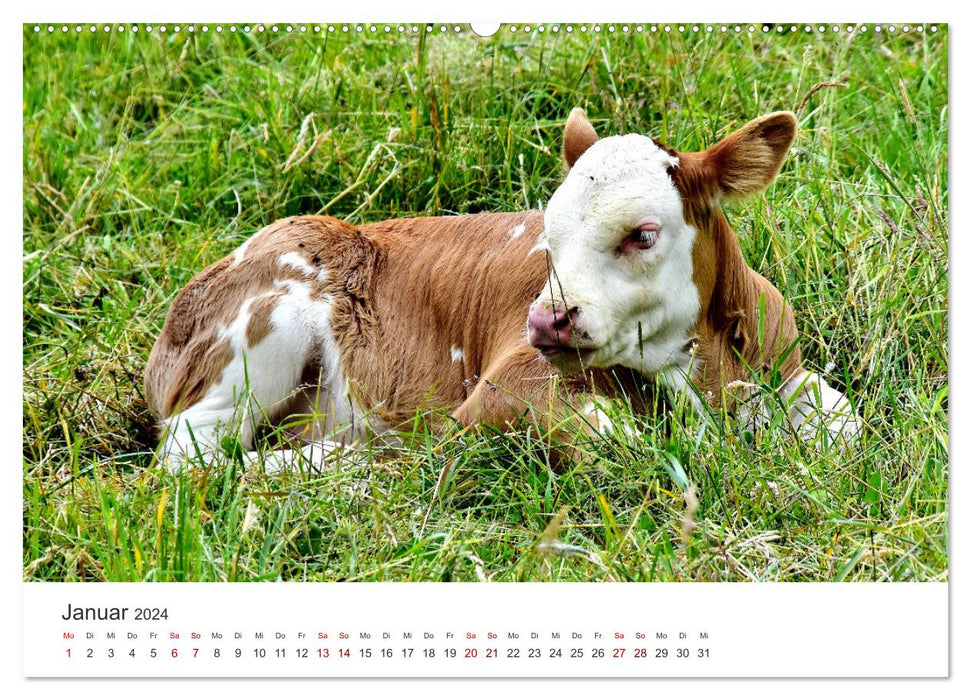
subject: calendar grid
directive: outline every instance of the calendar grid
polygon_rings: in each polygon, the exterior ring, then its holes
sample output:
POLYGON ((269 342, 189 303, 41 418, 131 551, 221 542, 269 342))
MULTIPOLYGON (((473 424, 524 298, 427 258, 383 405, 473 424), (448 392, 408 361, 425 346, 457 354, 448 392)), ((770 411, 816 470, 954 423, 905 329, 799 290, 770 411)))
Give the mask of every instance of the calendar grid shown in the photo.
POLYGON ((433 677, 784 677, 947 676, 947 584, 780 585, 776 584, 483 584, 222 584, 25 584, 24 674, 31 677, 433 677), (890 604, 908 606, 908 624, 884 623, 882 613, 890 604))

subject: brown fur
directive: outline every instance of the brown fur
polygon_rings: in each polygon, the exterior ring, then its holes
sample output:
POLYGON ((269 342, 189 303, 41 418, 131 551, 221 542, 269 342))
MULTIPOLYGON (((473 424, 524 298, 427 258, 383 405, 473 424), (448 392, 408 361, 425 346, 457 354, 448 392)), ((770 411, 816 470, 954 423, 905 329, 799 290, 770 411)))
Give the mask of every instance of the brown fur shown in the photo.
POLYGON ((697 231, 693 254, 695 283, 702 303, 697 330, 700 375, 695 380, 713 405, 721 402, 721 388, 734 381, 747 379, 755 372, 777 369, 783 378, 790 378, 800 366, 799 349, 793 346, 798 335, 792 310, 775 287, 745 263, 738 240, 717 205, 722 198, 732 199, 753 195, 765 188, 775 177, 795 135, 796 119, 789 113, 776 113, 756 120, 704 152, 679 154, 679 167, 671 174, 684 202, 684 217, 697 231), (759 343, 760 305, 765 309, 759 343), (786 355, 778 367, 776 361, 786 355))
POLYGON ((599 138, 596 132, 587 119, 584 111, 576 107, 571 113, 567 121, 565 128, 563 146, 563 156, 567 166, 571 168, 579 157, 599 138))
POLYGON ((526 256, 543 226, 541 212, 527 212, 387 221, 363 227, 361 232, 379 252, 370 289, 369 307, 376 322, 370 333, 354 334, 341 343, 344 368, 364 406, 382 404, 378 414, 392 425, 408 419, 421 406, 455 408, 469 401, 458 415, 471 418, 479 410, 490 416, 496 390, 487 388, 490 381, 505 385, 515 377, 514 393, 529 395, 546 380, 528 381, 528 377, 546 377, 553 373, 524 342, 525 311, 542 286, 546 274, 543 255, 526 256), (454 363, 449 354, 452 347, 463 350, 464 360, 454 363), (527 231, 511 240, 510 231, 523 222, 527 231))

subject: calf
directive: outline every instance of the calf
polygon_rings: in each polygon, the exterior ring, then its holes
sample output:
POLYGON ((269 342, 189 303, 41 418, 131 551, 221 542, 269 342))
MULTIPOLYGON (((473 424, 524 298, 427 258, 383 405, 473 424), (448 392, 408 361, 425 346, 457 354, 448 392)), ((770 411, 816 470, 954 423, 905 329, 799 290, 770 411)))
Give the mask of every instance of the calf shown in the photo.
POLYGON ((357 226, 328 217, 302 216, 278 221, 261 230, 230 255, 195 276, 174 301, 146 368, 146 396, 164 431, 160 455, 176 470, 191 456, 215 451, 223 434, 235 434, 248 451, 262 430, 285 432, 311 445, 330 437, 342 443, 408 423, 420 409, 444 409, 463 424, 515 425, 525 419, 545 427, 579 414, 600 430, 606 427, 593 395, 640 396, 638 389, 658 383, 688 393, 697 409, 725 404, 751 423, 766 412, 744 403, 753 376, 775 374, 783 379, 777 393, 793 428, 803 436, 856 434, 857 424, 844 396, 801 367, 792 312, 774 286, 745 264, 738 242, 718 206, 762 191, 773 181, 796 132, 792 113, 774 113, 756 120, 701 153, 679 153, 641 135, 599 138, 581 110, 574 110, 566 124, 563 150, 569 172, 544 211, 401 219, 357 226))

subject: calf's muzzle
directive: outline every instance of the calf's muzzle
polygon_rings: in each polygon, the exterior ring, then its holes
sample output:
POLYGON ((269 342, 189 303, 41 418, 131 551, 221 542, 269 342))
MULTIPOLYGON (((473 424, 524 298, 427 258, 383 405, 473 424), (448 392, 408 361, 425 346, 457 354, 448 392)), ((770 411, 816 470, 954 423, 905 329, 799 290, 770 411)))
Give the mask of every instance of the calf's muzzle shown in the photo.
POLYGON ((535 303, 530 307, 527 320, 528 338, 529 344, 538 349, 554 351, 572 346, 572 341, 576 326, 579 308, 575 307, 568 308, 560 302, 551 303, 544 301, 535 303))

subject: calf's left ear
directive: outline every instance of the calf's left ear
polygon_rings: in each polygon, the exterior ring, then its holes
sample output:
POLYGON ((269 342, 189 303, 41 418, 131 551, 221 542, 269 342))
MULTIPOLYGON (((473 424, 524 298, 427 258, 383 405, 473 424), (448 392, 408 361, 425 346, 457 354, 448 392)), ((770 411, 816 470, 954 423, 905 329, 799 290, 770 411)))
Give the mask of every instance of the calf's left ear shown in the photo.
POLYGON ((575 163, 592 144, 598 140, 598 136, 594 128, 587 118, 583 108, 574 108, 569 115, 564 132, 563 155, 568 167, 572 168, 575 163))
POLYGON ((704 152, 706 170, 716 178, 718 190, 724 199, 731 200, 740 199, 763 191, 774 180, 795 137, 797 120, 793 112, 776 112, 756 119, 711 147, 704 152))

